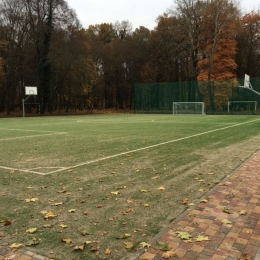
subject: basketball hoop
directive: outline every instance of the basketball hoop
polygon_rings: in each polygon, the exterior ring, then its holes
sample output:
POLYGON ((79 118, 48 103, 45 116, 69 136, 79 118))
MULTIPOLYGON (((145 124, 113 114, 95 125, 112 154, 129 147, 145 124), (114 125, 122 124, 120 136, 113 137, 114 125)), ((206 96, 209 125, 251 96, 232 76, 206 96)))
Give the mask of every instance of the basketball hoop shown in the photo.
MULTIPOLYGON (((31 96, 35 96, 36 98, 37 94, 37 87, 35 86, 25 86, 25 95, 29 96, 25 99, 22 99, 23 113, 23 117, 25 117, 25 107, 24 109, 25 101, 31 96)), ((32 103, 34 104, 38 104, 39 106, 39 113, 40 111, 40 104, 38 103, 32 103)))

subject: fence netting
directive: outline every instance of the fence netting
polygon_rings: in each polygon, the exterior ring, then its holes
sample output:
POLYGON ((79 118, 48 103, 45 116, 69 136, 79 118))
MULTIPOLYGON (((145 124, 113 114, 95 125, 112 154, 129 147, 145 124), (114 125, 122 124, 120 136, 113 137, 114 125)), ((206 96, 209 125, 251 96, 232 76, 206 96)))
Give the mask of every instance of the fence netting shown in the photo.
MULTIPOLYGON (((244 79, 234 79, 232 80, 225 80, 206 82, 178 82, 160 83, 138 84, 134 84, 134 105, 135 113, 167 114, 171 114, 173 111, 173 102, 205 102, 205 110, 206 114, 239 114, 243 115, 256 114, 260 114, 260 95, 248 89, 238 87, 244 85, 244 79)), ((250 82, 254 90, 260 93, 260 78, 251 78, 250 82)))

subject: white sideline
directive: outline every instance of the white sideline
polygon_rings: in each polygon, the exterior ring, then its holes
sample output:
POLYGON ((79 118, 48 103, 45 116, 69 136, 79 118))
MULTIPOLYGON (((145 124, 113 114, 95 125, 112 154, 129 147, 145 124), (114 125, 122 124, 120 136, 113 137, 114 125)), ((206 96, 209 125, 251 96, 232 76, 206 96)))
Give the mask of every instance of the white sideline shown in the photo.
POLYGON ((68 134, 65 132, 54 132, 47 134, 48 133, 44 134, 32 135, 28 136, 14 137, 0 139, 0 141, 13 140, 27 138, 32 138, 34 137, 45 136, 59 134, 68 134))
POLYGON ((230 128, 247 124, 252 123, 258 121, 260 121, 260 119, 255 119, 257 120, 253 120, 246 122, 240 123, 233 125, 220 128, 204 132, 198 134, 192 135, 177 139, 152 145, 137 149, 109 156, 92 160, 68 167, 61 167, 60 169, 53 171, 45 173, 37 172, 28 170, 18 169, 8 167, 0 166, 0 168, 10 170, 16 170, 22 172, 35 173, 41 175, 47 175, 64 171, 77 168, 83 166, 102 161, 117 157, 135 152, 141 151, 160 146, 167 144, 176 142, 184 140, 203 135, 223 130, 230 128))
POLYGON ((51 133, 57 133, 57 131, 53 131, 41 130, 37 130, 23 129, 10 129, 0 128, 0 130, 13 131, 19 131, 32 132, 36 132, 51 133))
MULTIPOLYGON (((8 170, 12 170, 22 172, 28 173, 32 173, 40 175, 47 175, 44 173, 39 172, 28 170, 26 170, 14 168, 2 166, 0 166, 1 169, 8 170)), ((49 174, 48 172, 47 174, 49 174)))

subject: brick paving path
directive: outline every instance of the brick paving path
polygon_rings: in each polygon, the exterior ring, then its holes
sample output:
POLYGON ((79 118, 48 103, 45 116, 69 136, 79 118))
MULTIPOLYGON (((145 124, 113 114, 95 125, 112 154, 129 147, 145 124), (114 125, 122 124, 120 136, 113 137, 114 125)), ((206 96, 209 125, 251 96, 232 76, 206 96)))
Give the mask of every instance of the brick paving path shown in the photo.
MULTIPOLYGON (((208 193, 205 198, 208 202, 201 202, 192 209, 187 211, 171 224, 169 228, 153 239, 153 242, 157 241, 160 243, 167 243, 171 249, 177 255, 167 259, 178 259, 189 260, 193 259, 200 260, 224 260, 233 260, 237 259, 246 260, 260 260, 260 236, 260 152, 259 152, 233 173, 232 176, 226 179, 208 193), (187 232, 193 236, 192 241, 188 242, 179 238, 175 231, 180 231, 187 232), (196 242, 195 239, 199 235, 208 237, 209 241, 196 242), (241 210, 245 210, 248 214, 244 215, 239 214, 241 210), (230 224, 221 223, 225 219, 230 220, 230 224), (232 213, 230 214, 223 212, 224 208, 232 213)), ((162 251, 153 249, 152 247, 134 257, 130 260, 163 260, 162 251)))
MULTIPOLYGON (((260 245, 260 152, 253 157, 239 168, 232 176, 226 179, 208 193, 205 198, 208 202, 201 202, 192 209, 187 211, 171 224, 169 228, 161 232, 153 240, 153 242, 167 243, 171 249, 177 255, 167 259, 178 259, 189 260, 193 259, 200 260, 233 260, 237 259, 246 260, 260 260, 260 251, 258 252, 260 245), (193 236, 190 242, 178 238, 176 231, 182 231, 187 232, 193 236), (195 239, 199 235, 208 237, 209 241, 196 242, 195 239), (229 220, 232 224, 225 224, 221 222, 225 219, 229 220), (224 213, 223 209, 229 210, 232 214, 224 213), (245 215, 240 214, 241 210, 247 211, 245 215)), ((47 260, 48 258, 38 255, 24 249, 15 251, 11 251, 9 247, 5 243, 0 241, 0 260, 47 260)), ((162 251, 154 249, 151 247, 146 250, 139 251, 128 260, 163 260, 162 251)))

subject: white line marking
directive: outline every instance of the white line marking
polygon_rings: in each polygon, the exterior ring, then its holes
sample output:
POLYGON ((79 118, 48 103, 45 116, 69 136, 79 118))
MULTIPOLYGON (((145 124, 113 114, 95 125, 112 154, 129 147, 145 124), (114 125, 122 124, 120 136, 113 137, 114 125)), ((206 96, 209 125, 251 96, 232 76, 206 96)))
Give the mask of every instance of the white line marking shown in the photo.
POLYGON ((30 138, 42 136, 45 136, 59 134, 68 134, 65 132, 52 132, 54 133, 44 134, 35 135, 27 136, 16 137, 6 138, 0 139, 0 141, 15 140, 17 139, 30 138))
POLYGON ((254 120, 237 124, 220 128, 213 130, 208 131, 193 135, 173 140, 168 141, 145 147, 125 152, 105 157, 96 159, 78 164, 73 166, 67 167, 63 167, 60 169, 46 173, 37 172, 28 170, 17 169, 8 167, 0 166, 0 168, 10 170, 16 170, 21 172, 34 173, 41 175, 47 175, 64 171, 77 168, 83 166, 102 161, 117 157, 135 152, 141 151, 160 146, 167 144, 176 142, 184 140, 203 135, 227 129, 246 124, 252 123, 258 121, 260 121, 260 119, 255 119, 257 120, 254 120))
MULTIPOLYGON (((10 129, 0 128, 0 130, 13 131, 19 131, 32 132, 36 132, 51 133, 57 133, 57 131, 52 131, 38 130, 23 129, 10 129)), ((61 133, 63 133, 62 131, 61 133)))
POLYGON ((62 171, 76 168, 90 164, 102 161, 113 158, 139 151, 145 150, 156 147, 171 143, 172 143, 188 139, 199 136, 223 130, 234 127, 250 123, 258 121, 260 121, 260 119, 255 119, 257 120, 254 120, 237 124, 213 130, 208 131, 201 133, 185 137, 160 143, 153 145, 137 149, 121 153, 105 157, 96 159, 79 164, 62 169, 61 169, 47 173, 50 174, 60 172, 62 171))
MULTIPOLYGON (((23 172, 30 173, 32 173, 40 175, 47 175, 44 173, 39 172, 28 170, 26 170, 14 168, 2 166, 0 166, 0 168, 7 170, 11 170, 23 172)), ((49 174, 48 172, 47 174, 49 174)))

